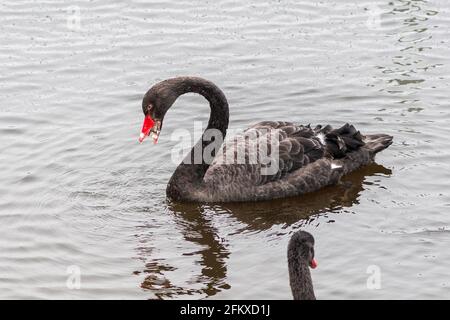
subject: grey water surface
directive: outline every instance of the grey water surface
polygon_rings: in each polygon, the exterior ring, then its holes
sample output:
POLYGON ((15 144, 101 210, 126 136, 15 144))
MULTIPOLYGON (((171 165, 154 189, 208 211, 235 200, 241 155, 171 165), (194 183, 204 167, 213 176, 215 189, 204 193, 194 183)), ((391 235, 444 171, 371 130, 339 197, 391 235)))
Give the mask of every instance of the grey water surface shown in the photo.
POLYGON ((31 298, 246 299, 291 299, 287 270, 286 249, 291 234, 301 228, 315 235, 318 267, 312 274, 318 299, 413 299, 450 298, 450 144, 449 140, 450 2, 445 0, 313 1, 276 0, 176 1, 5 1, 0 6, 0 298, 31 298), (164 187, 177 165, 172 159, 172 151, 177 142, 170 137, 176 128, 194 132, 194 121, 208 121, 209 109, 205 99, 195 95, 182 96, 167 115, 158 145, 146 141, 140 146, 137 140, 142 122, 141 98, 149 86, 163 79, 180 75, 197 75, 213 81, 224 91, 230 103, 230 129, 242 129, 261 120, 287 120, 301 123, 341 125, 349 121, 364 133, 386 133, 394 136, 394 144, 378 156, 376 163, 347 176, 342 184, 302 197, 253 204, 187 205, 166 202, 164 187))

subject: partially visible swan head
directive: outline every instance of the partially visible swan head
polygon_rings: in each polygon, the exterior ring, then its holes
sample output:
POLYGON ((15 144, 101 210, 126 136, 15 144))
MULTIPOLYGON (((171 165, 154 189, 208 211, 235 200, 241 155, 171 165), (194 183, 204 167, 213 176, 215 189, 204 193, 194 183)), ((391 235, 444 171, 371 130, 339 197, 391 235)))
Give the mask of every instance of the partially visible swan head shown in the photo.
POLYGON ((318 265, 314 257, 314 239, 312 235, 304 231, 297 231, 291 238, 288 247, 288 264, 290 284, 292 293, 294 300, 315 300, 315 296, 313 286, 311 275, 309 267, 314 268, 318 265))
POLYGON ((305 231, 297 231, 291 238, 289 242, 288 248, 288 252, 292 254, 292 256, 302 261, 298 262, 307 264, 313 269, 317 267, 317 261, 315 260, 314 245, 314 237, 309 233, 305 231))
POLYGON ((142 109, 145 116, 144 121, 138 142, 142 142, 147 136, 151 136, 156 144, 161 130, 164 117, 169 108, 171 107, 179 95, 176 84, 168 80, 160 82, 150 88, 144 96, 142 102, 142 109))

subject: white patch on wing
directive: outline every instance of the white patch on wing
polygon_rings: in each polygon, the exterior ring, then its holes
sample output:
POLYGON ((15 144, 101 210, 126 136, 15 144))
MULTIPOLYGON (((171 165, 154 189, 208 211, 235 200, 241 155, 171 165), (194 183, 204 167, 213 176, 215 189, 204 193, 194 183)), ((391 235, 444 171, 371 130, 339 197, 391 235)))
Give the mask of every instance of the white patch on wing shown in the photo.
POLYGON ((331 169, 335 169, 342 168, 342 165, 337 164, 333 162, 331 164, 331 169))
POLYGON ((320 141, 324 146, 326 144, 325 139, 325 135, 322 133, 317 134, 316 136, 320 141))

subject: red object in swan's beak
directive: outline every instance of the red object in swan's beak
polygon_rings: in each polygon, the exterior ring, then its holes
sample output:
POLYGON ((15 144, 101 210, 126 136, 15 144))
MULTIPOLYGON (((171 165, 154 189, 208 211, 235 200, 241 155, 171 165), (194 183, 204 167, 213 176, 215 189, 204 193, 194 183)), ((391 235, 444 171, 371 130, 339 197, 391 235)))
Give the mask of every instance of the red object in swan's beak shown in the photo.
POLYGON ((310 267, 313 269, 315 269, 318 265, 317 261, 313 258, 310 262, 310 267))
MULTIPOLYGON (((141 144, 143 140, 149 135, 151 130, 153 127, 155 122, 151 117, 150 115, 147 115, 144 120, 141 132, 139 137, 139 141, 141 144)), ((155 142, 156 144, 156 141, 155 142)))

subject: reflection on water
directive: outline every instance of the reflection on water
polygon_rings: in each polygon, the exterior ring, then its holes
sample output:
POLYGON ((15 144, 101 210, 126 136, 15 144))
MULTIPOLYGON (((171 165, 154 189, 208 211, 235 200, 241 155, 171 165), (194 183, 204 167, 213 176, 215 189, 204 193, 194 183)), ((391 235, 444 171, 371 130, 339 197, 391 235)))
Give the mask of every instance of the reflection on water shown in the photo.
MULTIPOLYGON (((201 267, 201 274, 193 277, 189 280, 190 284, 200 284, 201 288, 198 289, 186 288, 174 285, 164 275, 166 271, 172 271, 176 269, 160 261, 154 261, 147 263, 143 272, 145 275, 145 279, 141 285, 142 288, 151 290, 157 298, 171 298, 177 296, 181 296, 198 294, 202 296, 211 296, 222 290, 230 288, 226 281, 226 260, 229 254, 224 241, 218 237, 216 228, 211 223, 203 214, 202 206, 194 204, 186 204, 182 205, 174 204, 169 204, 168 208, 174 214, 174 221, 177 225, 181 233, 184 240, 193 243, 202 249, 191 252, 185 252, 182 256, 193 256, 198 257, 197 262, 201 267)), ((141 249, 140 253, 145 255, 143 261, 147 256, 147 251, 141 249)))
MULTIPOLYGON (((230 233, 240 233, 246 231, 264 231, 275 225, 289 226, 295 224, 294 230, 315 219, 317 214, 336 212, 356 204, 366 185, 370 185, 366 178, 373 176, 382 176, 387 177, 393 174, 391 170, 381 165, 373 163, 344 177, 339 185, 328 187, 316 192, 298 197, 253 203, 202 204, 180 203, 169 202, 168 208, 175 218, 175 222, 185 240, 192 243, 202 249, 192 252, 183 254, 187 256, 197 256, 197 262, 201 267, 201 274, 193 277, 189 280, 189 284, 196 283, 203 285, 200 289, 185 288, 174 285, 164 274, 175 269, 163 261, 155 260, 146 263, 142 272, 146 276, 140 287, 150 290, 160 299, 190 295, 211 296, 230 287, 227 281, 227 260, 230 253, 227 247, 227 241, 219 236, 218 231, 205 213, 209 210, 216 214, 225 214, 240 222, 243 227, 230 233)), ((139 252, 143 261, 152 254, 152 248, 140 248, 139 252)))
POLYGON ((326 187, 319 191, 302 196, 263 202, 240 204, 239 203, 221 204, 214 207, 215 211, 229 213, 244 224, 246 230, 265 230, 276 224, 281 224, 285 226, 291 225, 300 221, 305 223, 316 215, 324 213, 338 212, 345 208, 349 208, 353 205, 357 203, 362 191, 364 190, 365 182, 367 177, 381 175, 390 176, 392 171, 384 166, 374 163, 352 173, 344 177, 339 185, 326 187))

